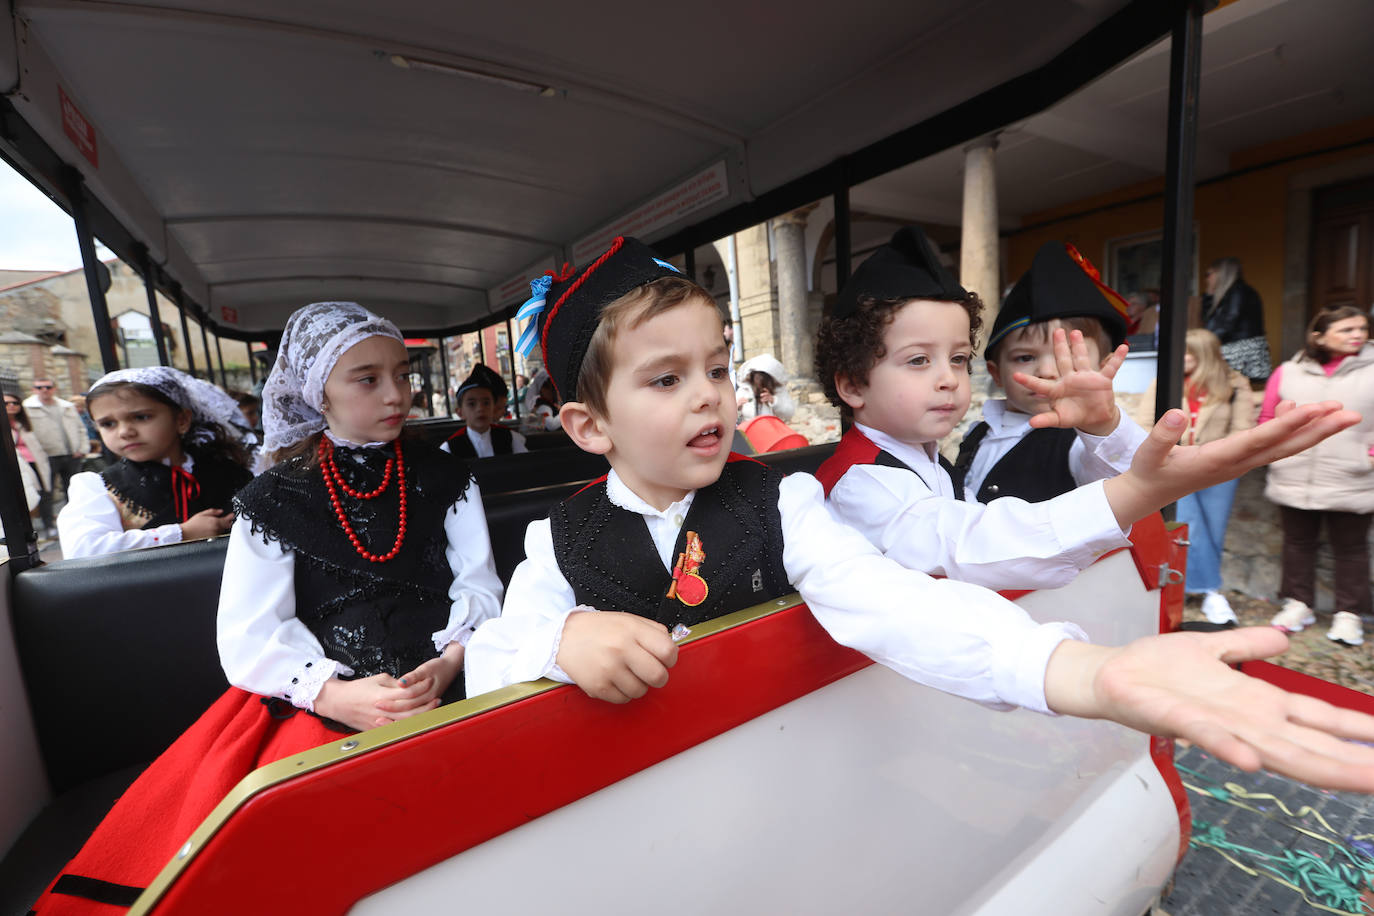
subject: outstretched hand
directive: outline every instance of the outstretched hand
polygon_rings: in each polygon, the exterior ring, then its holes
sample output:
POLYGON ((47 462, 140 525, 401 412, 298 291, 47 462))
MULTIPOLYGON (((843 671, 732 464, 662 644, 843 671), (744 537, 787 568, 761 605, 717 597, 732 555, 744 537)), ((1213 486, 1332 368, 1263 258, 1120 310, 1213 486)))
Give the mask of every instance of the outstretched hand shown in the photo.
POLYGON ((1030 423, 1033 428, 1076 428, 1093 435, 1105 436, 1113 431, 1120 420, 1120 412, 1114 397, 1112 382, 1125 359, 1128 349, 1125 344, 1120 345, 1099 367, 1090 356, 1081 331, 1075 330, 1067 335, 1061 327, 1053 331, 1052 339, 1058 378, 1043 379, 1020 372, 1013 373, 1013 379, 1036 394, 1049 399, 1048 409, 1031 417, 1030 423))
POLYGON ((1046 696, 1053 710, 1067 714, 1109 719, 1147 733, 1186 739, 1242 770, 1253 771, 1261 768, 1317 786, 1374 793, 1374 748, 1341 739, 1374 742, 1374 717, 1286 691, 1230 668, 1231 664, 1280 654, 1287 646, 1287 636, 1268 626, 1207 633, 1178 633, 1143 638, 1116 649, 1066 641, 1053 653, 1046 677, 1046 696))
POLYGON ((1274 419, 1260 425, 1199 446, 1177 445, 1187 422, 1182 410, 1172 409, 1163 415, 1137 450, 1128 471, 1104 482, 1106 494, 1117 520, 1123 529, 1185 495, 1238 477, 1252 469, 1299 452, 1361 421, 1358 413, 1343 409, 1339 402, 1331 401, 1295 406, 1290 400, 1279 404, 1274 419))

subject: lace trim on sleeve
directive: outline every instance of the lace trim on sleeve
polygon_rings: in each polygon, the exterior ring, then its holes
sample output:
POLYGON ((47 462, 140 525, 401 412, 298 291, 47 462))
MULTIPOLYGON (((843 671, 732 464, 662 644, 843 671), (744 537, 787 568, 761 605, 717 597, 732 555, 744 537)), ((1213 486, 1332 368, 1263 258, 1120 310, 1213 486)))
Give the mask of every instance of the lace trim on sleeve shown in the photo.
POLYGON ((283 695, 294 706, 314 713, 314 702, 324 684, 337 674, 341 676, 350 676, 354 673, 352 668, 330 659, 322 657, 304 663, 297 671, 283 695))

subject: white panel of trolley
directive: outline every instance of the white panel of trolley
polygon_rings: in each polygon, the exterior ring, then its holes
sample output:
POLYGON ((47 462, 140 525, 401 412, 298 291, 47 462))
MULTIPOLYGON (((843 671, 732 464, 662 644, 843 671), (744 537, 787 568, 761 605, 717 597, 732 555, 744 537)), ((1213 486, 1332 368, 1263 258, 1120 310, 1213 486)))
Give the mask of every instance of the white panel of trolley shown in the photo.
MULTIPOLYGON (((1148 754, 1148 739, 1113 724, 1054 718, 1021 711, 998 713, 917 685, 874 665, 362 900, 351 912, 368 916, 450 906, 481 913, 783 913, 896 912, 943 914, 1112 914, 1139 916, 1159 892, 1174 867, 1179 838, 1177 809, 1148 754)), ((1119 643, 1157 630, 1159 592, 1145 592, 1130 556, 1124 551, 1092 567, 1065 589, 1032 593, 1020 602, 1042 620, 1072 616, 1098 641, 1119 643)))

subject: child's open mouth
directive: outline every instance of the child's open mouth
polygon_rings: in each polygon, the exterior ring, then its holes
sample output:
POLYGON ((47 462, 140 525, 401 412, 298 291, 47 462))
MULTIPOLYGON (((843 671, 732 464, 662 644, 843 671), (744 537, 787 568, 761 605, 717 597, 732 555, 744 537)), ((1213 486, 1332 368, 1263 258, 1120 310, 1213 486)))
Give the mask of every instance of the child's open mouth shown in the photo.
POLYGON ((715 426, 705 429, 699 433, 688 442, 689 447, 695 449, 711 450, 719 446, 721 442, 720 427, 715 426))

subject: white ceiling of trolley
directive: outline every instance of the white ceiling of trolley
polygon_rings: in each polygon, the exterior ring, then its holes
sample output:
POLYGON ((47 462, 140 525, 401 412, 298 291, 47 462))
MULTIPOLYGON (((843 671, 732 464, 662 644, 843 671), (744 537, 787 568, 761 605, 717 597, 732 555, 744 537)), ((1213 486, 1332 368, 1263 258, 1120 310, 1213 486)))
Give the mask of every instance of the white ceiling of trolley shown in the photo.
MULTIPOLYGON (((15 0, 15 49, 0 41, 0 84, 17 51, 20 84, 10 97, 21 115, 64 157, 82 169, 92 190, 219 322, 242 331, 271 329, 302 302, 332 298, 357 299, 414 328, 453 327, 509 304, 526 270, 543 267, 614 221, 654 200, 691 211, 691 222, 758 195, 1038 66, 1125 5, 1127 0, 962 0, 745 3, 546 2, 459 4, 429 0, 122 2, 118 0, 15 0), (70 138, 90 124, 96 156, 80 155, 70 138), (705 172, 708 180, 676 197, 662 197, 705 172)), ((652 210, 640 214, 649 239, 682 225, 652 210)))

